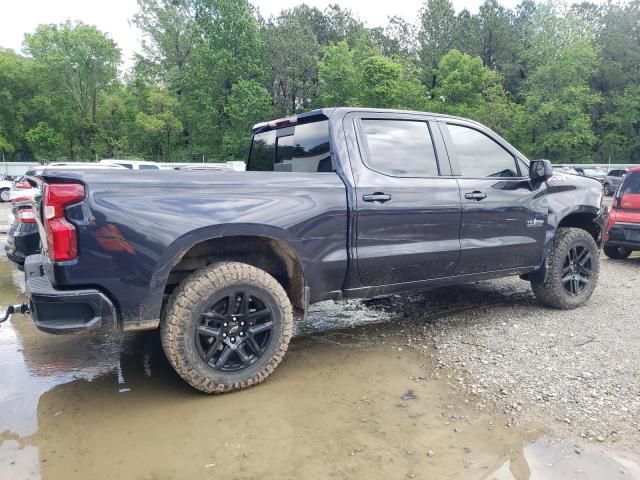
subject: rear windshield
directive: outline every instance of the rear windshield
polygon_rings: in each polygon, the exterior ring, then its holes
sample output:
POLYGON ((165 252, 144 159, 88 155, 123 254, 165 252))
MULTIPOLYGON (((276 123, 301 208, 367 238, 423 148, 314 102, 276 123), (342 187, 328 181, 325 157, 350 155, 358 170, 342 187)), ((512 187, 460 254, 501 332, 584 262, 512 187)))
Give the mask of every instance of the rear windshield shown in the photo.
POLYGON ((640 172, 633 172, 628 174, 624 181, 620 190, 621 195, 628 194, 640 194, 640 172))
POLYGON ((330 172, 335 171, 330 151, 328 120, 297 125, 255 134, 253 138, 247 169, 249 171, 307 172, 330 172))

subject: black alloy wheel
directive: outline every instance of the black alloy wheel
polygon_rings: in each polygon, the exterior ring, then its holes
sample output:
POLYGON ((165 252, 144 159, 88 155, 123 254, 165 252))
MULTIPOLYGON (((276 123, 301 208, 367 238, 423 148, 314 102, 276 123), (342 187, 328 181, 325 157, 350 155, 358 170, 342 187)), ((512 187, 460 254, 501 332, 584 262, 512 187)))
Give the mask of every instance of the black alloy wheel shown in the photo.
POLYGON ((266 301, 261 299, 257 293, 249 290, 233 290, 228 292, 223 292, 212 302, 211 307, 204 312, 196 329, 195 336, 196 347, 200 356, 207 365, 216 371, 225 372, 237 372, 249 367, 259 359, 267 349, 271 340, 274 324, 271 311, 266 301))
POLYGON ((293 308, 287 293, 279 282, 266 271, 250 265, 238 262, 217 262, 196 271, 184 279, 173 291, 164 309, 160 332, 163 348, 169 361, 179 375, 193 387, 204 392, 216 394, 242 390, 261 383, 273 373, 284 357, 293 332, 293 308))
POLYGON ((593 258, 590 250, 587 246, 579 245, 573 245, 569 250, 565 258, 561 274, 562 274, 561 280, 566 292, 573 296, 577 296, 584 290, 591 280, 593 273, 593 258))

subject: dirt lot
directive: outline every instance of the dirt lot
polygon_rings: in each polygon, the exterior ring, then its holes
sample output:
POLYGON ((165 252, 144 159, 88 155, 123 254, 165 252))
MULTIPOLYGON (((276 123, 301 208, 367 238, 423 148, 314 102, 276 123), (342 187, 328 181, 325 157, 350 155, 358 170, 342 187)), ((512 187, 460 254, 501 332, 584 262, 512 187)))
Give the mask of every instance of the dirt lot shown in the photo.
MULTIPOLYGON (((240 393, 218 397, 203 396, 186 386, 168 366, 155 334, 52 336, 37 331, 28 318, 17 317, 0 329, 0 479, 95 479, 270 478, 380 478, 561 479, 640 478, 640 369, 639 350, 640 257, 617 263, 603 258, 600 284, 588 306, 568 313, 541 308, 535 302, 526 283, 511 279, 359 302, 327 303, 315 306, 307 322, 301 323, 285 361, 265 384, 240 393)), ((0 260, 0 305, 20 301, 21 275, 4 258, 0 260)))

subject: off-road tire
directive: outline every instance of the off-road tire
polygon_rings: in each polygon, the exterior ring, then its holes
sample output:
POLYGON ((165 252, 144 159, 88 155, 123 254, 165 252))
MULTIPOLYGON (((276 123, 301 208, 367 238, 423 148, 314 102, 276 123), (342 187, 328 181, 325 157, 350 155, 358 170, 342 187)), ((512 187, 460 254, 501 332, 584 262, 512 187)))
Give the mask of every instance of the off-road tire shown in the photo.
POLYGON ((181 282, 172 294, 166 306, 160 328, 160 335, 164 351, 169 361, 178 374, 193 387, 204 392, 216 394, 238 391, 263 382, 275 369, 281 361, 287 349, 292 335, 293 323, 293 311, 289 298, 281 285, 267 272, 247 264, 232 262, 223 262, 210 265, 197 271, 181 282), (272 309, 274 326, 267 350, 254 364, 238 372, 221 372, 210 367, 198 353, 196 347, 196 328, 204 310, 209 308, 208 303, 216 294, 230 288, 239 288, 244 287, 258 291, 269 303, 272 309))
POLYGON ((531 282, 532 289, 538 301, 547 306, 564 310, 577 308, 585 303, 591 296, 597 283, 599 272, 599 250, 592 236, 587 231, 577 228, 558 228, 553 244, 546 260, 547 271, 544 283, 531 282), (567 292, 561 281, 561 275, 564 263, 570 249, 577 244, 588 249, 593 261, 592 275, 589 282, 578 295, 573 296, 567 292))
POLYGON ((623 260, 627 258, 632 254, 632 250, 622 247, 609 246, 605 245, 603 249, 606 256, 611 259, 618 260, 623 260))

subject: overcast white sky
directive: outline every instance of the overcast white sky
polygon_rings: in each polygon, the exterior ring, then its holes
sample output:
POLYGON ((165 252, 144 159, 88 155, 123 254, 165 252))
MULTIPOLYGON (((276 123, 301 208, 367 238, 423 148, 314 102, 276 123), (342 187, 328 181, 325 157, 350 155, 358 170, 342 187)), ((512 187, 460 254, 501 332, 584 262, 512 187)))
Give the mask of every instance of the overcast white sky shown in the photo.
MULTIPOLYGON (((136 28, 129 25, 129 21, 137 10, 136 0, 0 0, 0 47, 11 48, 20 52, 24 34, 31 32, 41 23, 58 23, 70 19, 96 25, 101 30, 107 33, 116 41, 122 52, 126 64, 130 66, 132 54, 139 49, 140 35, 136 28)), ((338 3, 342 6, 350 9, 371 27, 384 24, 389 16, 397 15, 413 22, 423 0, 305 0, 253 0, 252 3, 258 7, 264 16, 276 14, 282 9, 305 3, 322 9, 331 3, 338 3)), ((474 12, 482 2, 477 0, 452 0, 457 11, 465 7, 474 12)), ((519 0, 500 0, 503 5, 511 8, 517 4, 519 0)))

